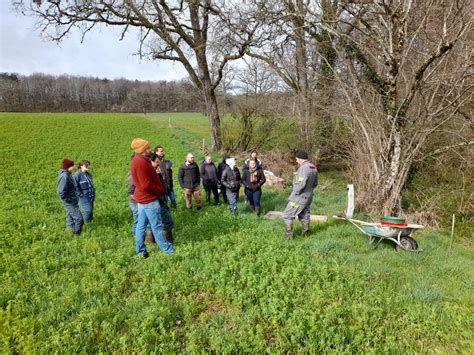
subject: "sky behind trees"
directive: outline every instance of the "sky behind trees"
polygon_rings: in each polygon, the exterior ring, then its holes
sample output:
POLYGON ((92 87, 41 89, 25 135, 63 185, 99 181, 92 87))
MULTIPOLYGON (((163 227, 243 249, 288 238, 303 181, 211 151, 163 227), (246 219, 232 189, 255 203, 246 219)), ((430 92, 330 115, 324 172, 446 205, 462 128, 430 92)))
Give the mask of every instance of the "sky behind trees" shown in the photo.
POLYGON ((96 77, 113 79, 118 78, 124 78, 132 80, 172 80, 184 78, 186 74, 180 65, 162 61, 154 61, 134 55, 138 50, 136 36, 131 32, 120 42, 120 33, 117 28, 96 28, 87 35, 82 44, 80 32, 76 31, 59 45, 50 41, 35 28, 36 19, 19 14, 14 11, 9 0, 1 0, 0 5, 0 72, 12 72, 27 75, 38 72, 55 75, 65 74, 96 77))

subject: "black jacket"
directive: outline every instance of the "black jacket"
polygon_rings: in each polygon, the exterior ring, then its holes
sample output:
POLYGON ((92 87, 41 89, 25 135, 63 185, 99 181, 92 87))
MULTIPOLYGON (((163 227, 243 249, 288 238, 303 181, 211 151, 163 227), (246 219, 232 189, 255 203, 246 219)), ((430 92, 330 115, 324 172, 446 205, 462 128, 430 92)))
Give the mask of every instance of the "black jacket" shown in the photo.
POLYGON ((180 184, 182 188, 186 188, 191 189, 195 187, 200 185, 200 174, 198 165, 195 162, 188 166, 185 161, 181 166, 178 173, 178 179, 180 184))
POLYGON ((204 162, 201 166, 200 169, 200 173, 202 178, 203 184, 204 185, 217 185, 218 183, 217 169, 214 163, 208 163, 204 162))
POLYGON ((241 175, 236 165, 232 170, 227 164, 222 172, 221 181, 221 182, 224 186, 234 192, 236 192, 239 190, 241 183, 241 175))
POLYGON ((252 183, 250 182, 251 178, 251 174, 249 169, 247 169, 243 171, 242 183, 245 187, 247 189, 254 191, 261 189, 261 187, 266 181, 266 179, 262 169, 256 169, 255 174, 256 172, 256 182, 252 183))

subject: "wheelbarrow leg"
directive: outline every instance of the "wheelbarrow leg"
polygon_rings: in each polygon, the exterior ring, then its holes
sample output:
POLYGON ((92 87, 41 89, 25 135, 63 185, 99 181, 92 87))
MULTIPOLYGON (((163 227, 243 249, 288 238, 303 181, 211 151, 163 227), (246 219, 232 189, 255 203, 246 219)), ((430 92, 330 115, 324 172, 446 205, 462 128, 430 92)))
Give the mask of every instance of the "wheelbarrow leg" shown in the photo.
POLYGON ((375 245, 374 248, 375 250, 381 242, 383 238, 381 237, 379 237, 379 239, 375 245))

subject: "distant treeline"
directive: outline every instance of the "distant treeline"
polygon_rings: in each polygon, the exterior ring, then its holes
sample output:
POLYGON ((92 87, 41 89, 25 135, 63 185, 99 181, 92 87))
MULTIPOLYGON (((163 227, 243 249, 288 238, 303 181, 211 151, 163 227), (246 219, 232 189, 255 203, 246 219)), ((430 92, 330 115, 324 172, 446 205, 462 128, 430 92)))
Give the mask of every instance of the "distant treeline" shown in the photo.
POLYGON ((133 81, 122 79, 113 80, 65 75, 59 76, 36 74, 25 76, 12 73, 0 73, 0 111, 22 112, 26 111, 36 112, 143 112, 202 111, 204 106, 200 94, 191 83, 184 81, 167 81, 151 82, 133 81))

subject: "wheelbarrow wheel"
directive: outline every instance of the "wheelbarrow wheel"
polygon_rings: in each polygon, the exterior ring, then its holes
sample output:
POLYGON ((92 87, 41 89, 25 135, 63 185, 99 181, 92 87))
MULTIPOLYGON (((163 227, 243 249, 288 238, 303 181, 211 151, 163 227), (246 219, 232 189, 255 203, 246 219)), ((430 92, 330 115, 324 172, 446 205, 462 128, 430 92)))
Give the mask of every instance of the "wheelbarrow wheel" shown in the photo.
POLYGON ((397 245, 397 250, 406 250, 404 251, 418 250, 418 245, 416 241, 416 240, 411 237, 405 236, 404 236, 400 238, 400 245, 397 245))

